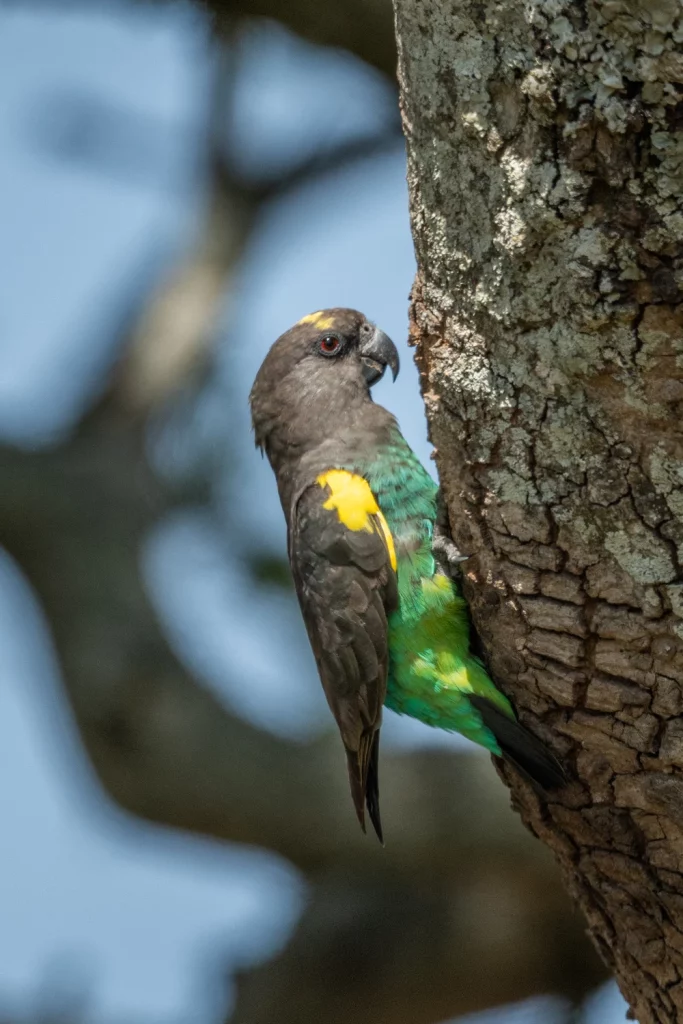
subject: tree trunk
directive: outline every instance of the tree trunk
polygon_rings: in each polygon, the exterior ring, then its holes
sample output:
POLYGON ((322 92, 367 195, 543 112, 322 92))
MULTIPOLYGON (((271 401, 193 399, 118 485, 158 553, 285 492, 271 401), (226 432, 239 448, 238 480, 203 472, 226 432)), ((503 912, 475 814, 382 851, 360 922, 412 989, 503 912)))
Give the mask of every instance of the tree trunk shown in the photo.
POLYGON ((641 1023, 683 1021, 683 582, 683 341, 683 211, 681 207, 683 125, 683 10, 676 0, 530 3, 490 0, 395 0, 404 126, 408 141, 411 214, 419 270, 412 295, 412 325, 428 418, 455 541, 471 558, 465 569, 467 595, 496 680, 512 698, 521 718, 563 758, 573 782, 545 804, 517 778, 508 777, 526 824, 554 850, 591 933, 641 1023))

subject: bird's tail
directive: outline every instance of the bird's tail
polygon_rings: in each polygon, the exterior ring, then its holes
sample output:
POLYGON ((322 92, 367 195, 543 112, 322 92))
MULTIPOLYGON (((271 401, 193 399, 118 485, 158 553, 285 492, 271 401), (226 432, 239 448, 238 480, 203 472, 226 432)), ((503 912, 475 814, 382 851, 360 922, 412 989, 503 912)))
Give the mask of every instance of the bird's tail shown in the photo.
POLYGON ((346 748, 350 786, 356 812, 361 827, 365 833, 365 811, 366 805, 371 822, 379 840, 383 845, 383 839, 379 803, 379 778, 378 774, 379 756, 379 728, 362 734, 357 752, 346 748))
POLYGON ((568 780, 560 763, 541 741, 517 721, 509 717, 486 698, 472 695, 469 699, 471 703, 480 714, 485 726, 492 732, 498 743, 504 757, 508 760, 536 787, 545 792, 561 788, 568 780))

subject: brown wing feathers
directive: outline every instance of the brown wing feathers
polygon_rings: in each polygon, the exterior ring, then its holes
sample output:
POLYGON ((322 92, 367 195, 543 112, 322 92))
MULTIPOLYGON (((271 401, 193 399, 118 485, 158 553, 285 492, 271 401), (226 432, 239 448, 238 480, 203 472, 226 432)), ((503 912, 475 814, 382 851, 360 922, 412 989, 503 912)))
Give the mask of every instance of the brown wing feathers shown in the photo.
POLYGON ((297 504, 291 532, 291 554, 294 579, 302 611, 328 702, 337 722, 346 750, 351 791, 358 819, 364 830, 366 805, 374 828, 381 842, 382 834, 379 811, 378 768, 379 733, 388 669, 388 636, 387 615, 397 604, 396 579, 391 567, 386 544, 380 531, 351 530, 341 522, 335 510, 324 508, 325 491, 316 485, 304 492, 297 504))

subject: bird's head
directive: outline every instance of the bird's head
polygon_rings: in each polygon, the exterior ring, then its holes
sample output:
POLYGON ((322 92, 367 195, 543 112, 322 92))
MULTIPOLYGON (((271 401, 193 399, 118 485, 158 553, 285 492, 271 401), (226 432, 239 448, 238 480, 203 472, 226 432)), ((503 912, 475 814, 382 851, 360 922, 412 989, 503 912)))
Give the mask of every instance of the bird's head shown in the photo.
POLYGON ((369 390, 382 376, 388 365, 395 380, 399 370, 399 357, 395 346, 388 336, 357 311, 343 308, 333 308, 309 314, 278 338, 269 351, 257 374, 250 396, 253 426, 257 445, 270 449, 269 439, 276 430, 282 445, 300 446, 304 435, 313 442, 323 432, 327 434, 347 425, 371 401, 369 390))

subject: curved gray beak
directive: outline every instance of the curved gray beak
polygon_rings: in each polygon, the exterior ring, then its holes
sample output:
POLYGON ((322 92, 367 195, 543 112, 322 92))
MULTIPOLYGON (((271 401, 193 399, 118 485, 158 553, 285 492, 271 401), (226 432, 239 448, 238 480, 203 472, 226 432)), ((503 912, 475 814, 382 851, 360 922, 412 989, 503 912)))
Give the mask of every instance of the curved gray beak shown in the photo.
POLYGON ((391 368, 393 380, 395 381, 400 369, 399 357, 396 347, 389 337, 375 326, 372 332, 368 334, 366 339, 361 339, 360 350, 363 373, 368 386, 371 386, 381 379, 387 365, 391 368))

